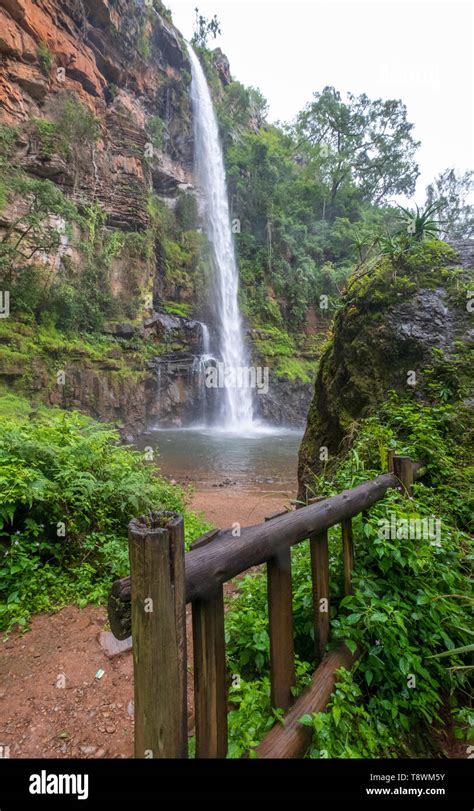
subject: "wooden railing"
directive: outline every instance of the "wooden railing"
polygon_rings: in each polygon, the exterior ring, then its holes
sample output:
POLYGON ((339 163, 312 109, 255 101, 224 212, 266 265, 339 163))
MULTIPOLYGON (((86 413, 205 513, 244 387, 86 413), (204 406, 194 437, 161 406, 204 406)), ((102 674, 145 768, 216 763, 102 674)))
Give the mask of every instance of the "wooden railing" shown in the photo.
POLYGON ((340 522, 342 530, 344 593, 351 594, 354 559, 352 519, 381 499, 389 488, 400 488, 408 495, 422 465, 389 452, 389 472, 347 491, 287 513, 269 517, 263 524, 242 528, 237 538, 232 530, 214 530, 193 543, 189 552, 184 554, 184 517, 169 513, 152 513, 129 522, 130 577, 114 582, 109 601, 109 619, 113 633, 121 640, 132 634, 133 644, 135 707, 135 757, 186 758, 188 749, 186 603, 192 603, 195 729, 197 758, 225 758, 227 750, 227 682, 224 627, 224 583, 254 566, 267 563, 271 693, 271 704, 286 711, 284 725, 276 724, 256 750, 260 757, 301 757, 310 742, 311 730, 297 722, 303 714, 324 709, 333 689, 338 667, 349 668, 358 656, 343 645, 324 656, 329 638, 330 615, 328 529, 340 522), (316 670, 311 683, 293 703, 292 694, 295 678, 292 609, 291 546, 308 539, 310 544, 313 602, 316 670))

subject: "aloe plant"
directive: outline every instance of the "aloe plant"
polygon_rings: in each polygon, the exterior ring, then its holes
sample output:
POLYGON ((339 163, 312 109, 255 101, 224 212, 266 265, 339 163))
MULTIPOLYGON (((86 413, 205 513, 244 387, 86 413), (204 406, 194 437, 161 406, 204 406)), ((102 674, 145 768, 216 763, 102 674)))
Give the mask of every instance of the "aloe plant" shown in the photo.
POLYGON ((402 226, 396 233, 396 236, 406 234, 415 241, 421 241, 426 238, 432 238, 438 235, 440 228, 440 222, 434 218, 434 214, 439 210, 441 206, 439 202, 428 206, 423 210, 416 204, 415 212, 398 205, 401 212, 399 216, 402 226))

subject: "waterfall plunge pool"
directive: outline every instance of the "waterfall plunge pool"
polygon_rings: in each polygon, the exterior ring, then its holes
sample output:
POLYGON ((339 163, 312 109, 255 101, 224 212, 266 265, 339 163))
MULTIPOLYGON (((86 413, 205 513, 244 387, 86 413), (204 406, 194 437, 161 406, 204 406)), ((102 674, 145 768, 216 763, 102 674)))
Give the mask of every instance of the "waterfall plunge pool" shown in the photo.
POLYGON ((302 431, 264 426, 258 427, 249 432, 237 435, 213 427, 153 430, 139 438, 135 443, 137 448, 148 453, 164 476, 185 484, 194 484, 199 489, 218 487, 238 487, 243 489, 282 492, 294 497, 297 486, 297 469, 298 451, 302 436, 302 431))

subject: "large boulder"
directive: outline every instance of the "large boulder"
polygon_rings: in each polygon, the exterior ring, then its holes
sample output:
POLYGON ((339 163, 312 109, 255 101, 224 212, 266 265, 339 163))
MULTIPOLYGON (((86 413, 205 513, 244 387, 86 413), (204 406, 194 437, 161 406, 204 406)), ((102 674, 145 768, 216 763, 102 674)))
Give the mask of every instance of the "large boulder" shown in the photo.
POLYGON ((405 257, 394 260, 384 256, 360 268, 348 283, 341 307, 336 316, 330 345, 322 357, 317 376, 305 434, 300 448, 298 473, 300 497, 304 497, 308 480, 322 468, 326 447, 331 461, 347 448, 360 420, 374 412, 392 390, 424 402, 433 402, 441 393, 436 386, 437 374, 441 368, 447 396, 465 396, 468 366, 465 356, 473 342, 474 324, 469 302, 469 288, 473 290, 474 240, 452 245, 433 240, 422 244, 405 257))

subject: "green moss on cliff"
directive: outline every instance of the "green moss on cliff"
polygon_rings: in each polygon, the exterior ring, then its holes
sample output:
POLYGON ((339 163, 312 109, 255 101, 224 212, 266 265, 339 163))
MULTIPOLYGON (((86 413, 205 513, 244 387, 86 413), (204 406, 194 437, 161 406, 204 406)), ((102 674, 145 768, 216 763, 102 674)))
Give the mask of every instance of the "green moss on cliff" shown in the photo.
POLYGON ((125 380, 132 385, 144 380, 149 373, 146 368, 146 361, 159 354, 159 346, 135 336, 129 340, 117 340, 112 337, 96 335, 68 335, 58 330, 52 325, 38 325, 31 319, 17 320, 10 318, 0 320, 0 379, 21 394, 47 401, 52 392, 57 389, 57 373, 65 370, 67 390, 68 371, 81 369, 110 374, 112 379, 125 380))
POLYGON ((256 362, 270 368, 272 375, 306 384, 310 383, 314 378, 317 363, 318 349, 324 337, 320 335, 320 342, 316 341, 316 335, 308 339, 305 335, 293 335, 282 329, 269 325, 262 325, 253 330, 253 352, 256 362))

